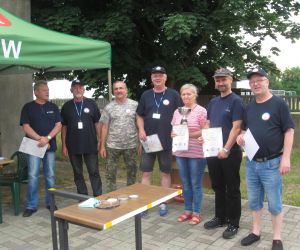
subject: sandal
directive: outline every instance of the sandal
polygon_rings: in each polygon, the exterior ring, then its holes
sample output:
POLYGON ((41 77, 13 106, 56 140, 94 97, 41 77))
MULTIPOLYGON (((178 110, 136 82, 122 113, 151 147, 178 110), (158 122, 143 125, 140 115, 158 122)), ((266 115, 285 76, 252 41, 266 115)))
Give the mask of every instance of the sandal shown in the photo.
POLYGON ((188 213, 184 212, 184 213, 180 215, 177 219, 178 222, 183 222, 191 219, 192 217, 192 213, 188 213))
POLYGON ((189 219, 189 224, 192 225, 196 225, 200 223, 202 221, 202 217, 199 215, 195 215, 194 213, 191 217, 190 221, 189 219))

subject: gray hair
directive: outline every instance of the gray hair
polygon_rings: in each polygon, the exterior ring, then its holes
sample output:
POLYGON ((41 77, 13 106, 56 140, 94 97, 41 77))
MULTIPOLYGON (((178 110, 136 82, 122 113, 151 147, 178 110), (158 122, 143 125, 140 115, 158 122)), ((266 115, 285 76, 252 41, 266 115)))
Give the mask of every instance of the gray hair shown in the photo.
POLYGON ((45 85, 48 86, 48 85, 47 81, 43 80, 37 80, 35 83, 33 88, 35 92, 41 85, 45 85))
POLYGON ((180 92, 181 94, 184 90, 189 89, 194 93, 197 98, 198 96, 198 89, 195 85, 191 84, 185 84, 181 87, 180 92))

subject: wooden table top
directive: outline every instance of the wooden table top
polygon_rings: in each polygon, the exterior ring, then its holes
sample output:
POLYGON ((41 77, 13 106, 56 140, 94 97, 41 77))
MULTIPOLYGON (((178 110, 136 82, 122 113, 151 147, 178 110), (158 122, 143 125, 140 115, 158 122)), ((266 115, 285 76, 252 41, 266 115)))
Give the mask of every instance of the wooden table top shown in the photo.
POLYGON ((112 192, 96 197, 102 200, 110 198, 116 198, 121 195, 138 195, 138 199, 129 199, 124 201, 120 201, 120 206, 108 209, 90 208, 83 208, 78 206, 78 204, 72 205, 55 211, 54 216, 58 218, 64 219, 69 222, 86 226, 100 230, 106 229, 118 223, 134 216, 144 211, 181 194, 182 190, 142 184, 138 183, 130 186, 124 187, 112 192))
POLYGON ((1 159, 0 162, 0 166, 12 163, 14 162, 14 160, 8 159, 1 159))

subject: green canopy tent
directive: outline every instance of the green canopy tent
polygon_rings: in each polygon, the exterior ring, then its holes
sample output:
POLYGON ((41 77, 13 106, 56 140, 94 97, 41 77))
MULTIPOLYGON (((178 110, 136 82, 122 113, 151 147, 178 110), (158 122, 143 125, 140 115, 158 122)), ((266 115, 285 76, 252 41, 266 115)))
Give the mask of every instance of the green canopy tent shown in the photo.
POLYGON ((109 96, 111 99, 111 45, 107 42, 77 37, 49 30, 30 23, 8 12, 0 7, 0 74, 15 74, 19 72, 54 71, 61 71, 81 69, 108 69, 109 96))

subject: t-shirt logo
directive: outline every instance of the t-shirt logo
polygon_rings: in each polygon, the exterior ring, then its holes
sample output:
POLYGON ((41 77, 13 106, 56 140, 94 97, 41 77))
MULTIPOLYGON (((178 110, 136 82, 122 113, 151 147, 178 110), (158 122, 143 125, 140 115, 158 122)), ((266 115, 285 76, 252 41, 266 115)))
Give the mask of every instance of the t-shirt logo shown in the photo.
POLYGON ((169 106, 170 101, 166 99, 164 101, 163 99, 163 104, 167 106, 168 104, 169 106))
POLYGON ((90 112, 89 108, 84 108, 84 112, 87 113, 89 113, 90 112))
POLYGON ((266 121, 270 119, 270 114, 267 112, 266 112, 262 114, 262 120, 266 121))
POLYGON ((0 15, 0 26, 11 26, 11 22, 5 17, 1 14, 0 15))

